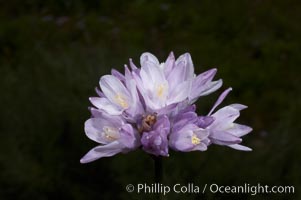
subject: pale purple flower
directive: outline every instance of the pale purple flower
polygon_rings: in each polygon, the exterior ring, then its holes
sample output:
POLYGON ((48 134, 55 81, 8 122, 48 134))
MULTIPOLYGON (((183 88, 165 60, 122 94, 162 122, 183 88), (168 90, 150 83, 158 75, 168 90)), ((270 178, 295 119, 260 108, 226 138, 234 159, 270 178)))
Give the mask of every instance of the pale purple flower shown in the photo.
POLYGON ((85 123, 85 130, 87 137, 96 142, 102 145, 97 146, 88 152, 80 161, 81 163, 85 163, 93 161, 102 157, 109 157, 121 152, 125 153, 129 151, 137 148, 140 144, 139 135, 137 131, 131 125, 127 123, 119 116, 111 116, 105 113, 100 113, 96 110, 92 108, 91 112, 95 117, 88 119, 85 123))
POLYGON ((194 67, 189 53, 183 54, 176 61, 172 52, 170 54, 165 63, 160 64, 157 58, 153 55, 149 53, 143 53, 140 60, 141 66, 140 73, 135 73, 134 77, 137 83, 137 87, 142 95, 146 105, 146 109, 150 111, 155 111, 175 103, 179 103, 189 99, 189 103, 193 103, 198 97, 207 95, 217 90, 222 84, 222 80, 212 81, 213 78, 216 72, 215 68, 197 76, 194 73, 194 67))
POLYGON ((191 151, 205 151, 210 144, 225 145, 240 150, 251 150, 239 144, 242 136, 253 130, 247 126, 233 123, 245 106, 238 104, 234 104, 225 107, 213 113, 214 109, 222 102, 231 89, 226 90, 219 98, 208 115, 198 116, 196 112, 196 108, 193 103, 199 98, 207 95, 215 91, 220 88, 222 84, 222 80, 212 81, 217 71, 216 69, 211 69, 199 75, 195 74, 192 60, 190 54, 186 53, 176 59, 172 51, 164 63, 160 63, 156 57, 149 53, 143 53, 140 58, 141 68, 137 67, 130 58, 129 67, 125 65, 125 70, 123 74, 113 69, 110 75, 105 75, 101 77, 99 83, 100 89, 96 88, 97 97, 91 97, 90 100, 94 107, 90 108, 91 114, 91 118, 86 121, 85 126, 85 131, 88 138, 100 144, 88 152, 81 160, 82 163, 90 162, 100 158, 112 156, 118 153, 126 153, 140 147, 146 152, 155 156, 169 156, 169 148, 178 151, 188 152, 191 151))
POLYGON ((240 116, 240 111, 248 107, 241 104, 234 104, 224 107, 217 111, 213 114, 211 114, 214 110, 224 99, 227 95, 233 88, 229 88, 222 93, 208 115, 214 118, 214 121, 206 128, 210 131, 209 138, 212 143, 220 145, 225 145, 238 150, 251 151, 251 149, 242 145, 239 145, 242 141, 241 137, 247 134, 252 131, 251 127, 235 123, 232 123, 240 116))
POLYGON ((181 112, 174 118, 172 130, 169 139, 169 144, 171 148, 177 151, 181 151, 185 152, 199 150, 199 151, 203 151, 207 150, 207 146, 209 145, 210 141, 208 138, 209 134, 209 131, 203 128, 202 128, 198 125, 199 121, 199 119, 196 113, 195 112, 195 106, 191 106, 183 112, 181 112))
POLYGON ((137 90, 136 89, 136 82, 130 77, 126 79, 121 75, 117 75, 117 73, 113 71, 113 75, 106 75, 101 78, 99 83, 101 88, 102 92, 97 92, 102 96, 98 97, 91 97, 90 100, 93 105, 97 108, 111 115, 120 115, 125 112, 126 113, 133 117, 138 114, 142 114, 143 110, 141 103, 139 99, 137 90))

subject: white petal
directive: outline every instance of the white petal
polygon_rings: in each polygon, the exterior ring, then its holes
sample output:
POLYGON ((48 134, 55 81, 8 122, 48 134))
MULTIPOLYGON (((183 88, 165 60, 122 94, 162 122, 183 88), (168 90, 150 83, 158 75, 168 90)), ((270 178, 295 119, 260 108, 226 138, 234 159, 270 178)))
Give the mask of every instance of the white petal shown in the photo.
POLYGON ((143 53, 140 58, 140 63, 143 68, 145 62, 148 61, 153 63, 157 65, 159 65, 159 61, 158 60, 153 54, 146 52, 147 53, 143 53))
POLYGON ((93 118, 98 118, 102 116, 103 113, 104 112, 98 109, 93 107, 89 107, 89 109, 93 118))
POLYGON ((210 82, 208 85, 206 85, 200 95, 201 96, 205 96, 214 92, 219 89, 222 85, 223 83, 222 79, 218 79, 220 80, 210 82))
POLYGON ((232 128, 228 126, 232 126, 233 121, 237 119, 238 118, 240 114, 239 111, 229 106, 227 106, 220 109, 211 116, 215 118, 215 121, 208 127, 218 130, 219 130, 227 129, 232 128))
POLYGON ((103 144, 107 144, 108 142, 104 139, 102 135, 103 129, 104 123, 103 125, 103 120, 102 120, 99 118, 90 118, 92 119, 88 119, 85 123, 85 132, 88 138, 99 143, 103 144))
POLYGON ((113 104, 106 98, 91 97, 89 99, 93 105, 99 109, 103 110, 107 113, 113 115, 119 115, 124 111, 119 107, 118 107, 114 104, 113 104))
POLYGON ((219 97, 210 111, 208 115, 209 117, 213 111, 214 111, 217 106, 219 106, 226 97, 231 90, 232 92, 232 88, 231 87, 229 88, 222 93, 219 97))
POLYGON ((170 89, 172 90, 178 86, 178 84, 182 83, 185 79, 184 75, 185 73, 185 66, 184 62, 181 62, 179 63, 173 68, 169 74, 168 73, 167 79, 169 83, 170 89))
MULTIPOLYGON (((147 89, 141 79, 137 74, 133 74, 134 79, 136 83, 136 85, 138 89, 144 100, 144 101, 148 108, 151 108, 152 110, 156 109, 156 105, 150 100, 149 91, 151 89, 147 89)), ((150 87, 153 87, 151 84, 150 87)))
POLYGON ((137 68, 135 64, 133 62, 131 58, 129 60, 130 66, 132 70, 136 70, 137 68))
POLYGON ((201 142, 201 143, 195 146, 193 150, 204 151, 208 150, 207 149, 207 145, 206 144, 201 142))
POLYGON ((229 106, 234 108, 240 111, 241 110, 248 108, 248 106, 240 104, 233 104, 229 105, 229 106))
POLYGON ((169 105, 171 104, 180 102, 184 100, 189 97, 188 96, 190 91, 191 85, 191 81, 186 81, 182 83, 172 91, 171 92, 169 96, 168 95, 168 100, 167 104, 169 105))
POLYGON ((125 76, 118 71, 114 69, 112 69, 111 72, 111 74, 117 78, 121 81, 125 81, 125 76))
POLYGON ((99 143, 103 144, 107 144, 108 142, 108 141, 104 136, 103 131, 104 133, 103 129, 105 126, 110 127, 117 128, 122 126, 123 122, 121 118, 115 116, 111 116, 108 118, 104 115, 103 115, 99 118, 92 118, 88 119, 85 123, 85 132, 88 138, 99 143))
POLYGON ((164 73, 166 78, 170 73, 171 71, 174 67, 175 63, 175 57, 173 53, 174 52, 170 52, 170 53, 167 59, 164 64, 164 73))
POLYGON ((242 125, 234 123, 232 128, 228 129, 227 128, 227 132, 231 133, 233 135, 238 136, 236 137, 241 137, 249 133, 253 130, 251 127, 244 125, 242 125))
POLYGON ((241 142, 243 140, 240 138, 223 131, 211 131, 209 137, 209 138, 214 144, 225 145, 236 144, 241 142))
POLYGON ((152 88, 151 85, 155 83, 161 83, 165 81, 164 73, 160 70, 158 66, 151 62, 147 61, 146 61, 144 66, 141 68, 140 75, 143 82, 145 86, 148 86, 145 88, 152 88))
POLYGON ((194 146, 191 141, 191 136, 192 138, 193 132, 190 130, 183 130, 185 131, 180 131, 176 133, 171 133, 170 135, 169 144, 171 148, 178 151, 182 151, 186 152, 190 151, 194 148, 195 144, 194 146))
POLYGON ((185 77, 185 81, 186 80, 190 79, 194 77, 194 68, 193 63, 191 57, 189 53, 186 53, 182 55, 176 60, 176 65, 180 63, 180 62, 184 62, 185 68, 185 73, 182 75, 185 77))
MULTIPOLYGON (((198 88, 192 88, 189 97, 190 103, 192 103, 196 101, 200 96, 205 96, 214 92, 219 89, 222 85, 223 83, 222 79, 218 79, 220 80, 209 82, 208 82, 204 85, 198 88)), ((194 85, 194 84, 195 83, 191 84, 194 85)))
POLYGON ((110 143, 106 145, 101 145, 94 148, 87 153, 80 161, 82 163, 88 163, 103 157, 110 157, 118 153, 122 152, 123 148, 121 144, 119 142, 115 141, 115 142, 110 143))
MULTIPOLYGON (((142 85, 137 85, 144 99, 147 106, 152 109, 157 109, 161 108, 166 105, 166 99, 168 94, 169 88, 168 83, 165 78, 164 75, 163 71, 159 69, 156 65, 148 61, 145 61, 145 65, 142 68, 140 72, 140 76, 142 81, 142 85)), ((135 80, 137 79, 136 77, 135 80)))
POLYGON ((124 80, 127 90, 129 87, 129 82, 134 79, 132 74, 127 65, 124 66, 125 70, 125 82, 124 80))
POLYGON ((130 96, 127 90, 120 80, 114 76, 110 75, 106 75, 102 77, 101 76, 100 82, 101 83, 99 83, 102 90, 106 97, 113 103, 124 109, 126 109, 129 107, 130 101, 130 96))
POLYGON ((252 149, 248 147, 242 145, 236 144, 232 145, 227 145, 230 147, 237 150, 246 151, 252 151, 252 149))
POLYGON ((198 128, 200 129, 195 130, 194 132, 201 141, 208 137, 209 135, 209 131, 206 129, 198 128))
POLYGON ((125 147, 129 149, 133 149, 137 148, 140 144, 140 134, 138 134, 137 130, 133 128, 130 124, 126 124, 121 128, 120 133, 120 137, 119 142, 125 146, 125 147))
POLYGON ((133 116, 139 114, 143 114, 144 110, 141 102, 138 95, 136 84, 135 80, 130 80, 128 84, 129 84, 129 88, 132 100, 131 105, 131 107, 126 111, 129 113, 133 116))

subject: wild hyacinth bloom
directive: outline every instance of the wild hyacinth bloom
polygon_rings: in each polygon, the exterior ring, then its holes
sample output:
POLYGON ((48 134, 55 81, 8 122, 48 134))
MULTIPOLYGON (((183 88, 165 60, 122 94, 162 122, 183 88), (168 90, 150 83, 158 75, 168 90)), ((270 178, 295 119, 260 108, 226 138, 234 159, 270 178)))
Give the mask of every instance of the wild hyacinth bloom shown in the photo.
POLYGON ((181 151, 185 152, 199 150, 199 151, 203 151, 207 150, 207 146, 209 145, 210 141, 208 138, 209 134, 208 130, 205 129, 199 126, 199 118, 195 112, 195 106, 190 106, 178 113, 174 118, 172 130, 169 139, 169 144, 171 148, 177 151, 181 151))
POLYGON ((234 121, 239 115, 241 110, 247 107, 240 104, 233 104, 225 107, 213 113, 215 109, 223 100, 230 91, 231 88, 222 93, 208 115, 198 116, 196 112, 196 108, 193 103, 199 98, 207 95, 219 89, 222 84, 222 80, 212 81, 217 71, 216 69, 209 70, 199 75, 194 74, 194 68, 190 54, 186 53, 176 59, 172 52, 164 63, 160 63, 156 57, 149 53, 143 53, 140 58, 140 68, 135 65, 130 58, 129 68, 126 64, 124 74, 113 69, 110 75, 105 75, 100 78, 100 89, 95 89, 99 97, 91 97, 90 100, 94 107, 90 109, 92 116, 85 122, 85 130, 87 137, 100 144, 88 152, 81 160, 82 163, 90 162, 102 157, 107 157, 112 156, 118 153, 125 153, 140 148, 146 152, 155 156, 169 156, 169 149, 186 152, 193 151, 205 151, 210 144, 215 144, 228 146, 235 149, 248 151, 252 149, 238 144, 242 141, 241 137, 249 133, 252 129, 247 126, 234 123, 234 121))
POLYGON ((241 137, 247 134, 253 130, 248 126, 232 123, 240 116, 240 111, 248 107, 240 104, 234 104, 224 107, 217 111, 213 114, 211 114, 214 110, 223 100, 232 89, 233 88, 229 88, 222 93, 208 115, 214 118, 214 121, 206 128, 211 132, 209 137, 211 142, 215 144, 228 146, 238 150, 248 151, 252 150, 249 148, 238 144, 242 142, 241 137))
POLYGON ((81 160, 82 163, 90 162, 102 157, 109 157, 121 152, 127 152, 138 147, 140 143, 137 131, 131 125, 127 123, 119 116, 111 116, 105 113, 100 113, 96 110, 91 110, 92 113, 94 113, 94 117, 89 119, 85 122, 85 130, 87 137, 96 142, 103 144, 94 148, 87 153, 81 160))

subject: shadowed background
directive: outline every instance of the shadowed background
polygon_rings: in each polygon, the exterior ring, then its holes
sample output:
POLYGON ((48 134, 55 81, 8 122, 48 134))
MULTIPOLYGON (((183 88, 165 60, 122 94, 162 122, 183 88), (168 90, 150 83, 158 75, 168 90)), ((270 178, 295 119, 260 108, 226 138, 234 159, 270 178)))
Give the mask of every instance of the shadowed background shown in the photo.
MULTIPOLYGON (((29 0, 23 1, 12 0, 0 2, 0 105, 1 109, 0 126, 0 199, 127 199, 156 198, 152 195, 134 194, 125 192, 125 186, 130 183, 153 183, 153 165, 151 157, 140 150, 124 155, 122 154, 84 165, 80 164, 79 160, 88 150, 97 144, 85 137, 83 126, 85 121, 90 115, 87 109, 90 104, 87 98, 95 95, 94 89, 98 84, 100 76, 110 73, 111 67, 121 70, 130 57, 138 64, 141 53, 147 51, 154 53, 161 61, 165 60, 171 50, 178 56, 186 52, 191 52, 196 72, 200 73, 213 67, 219 68, 216 78, 222 78, 224 82, 223 88, 217 92, 198 101, 198 114, 206 114, 209 110, 222 90, 231 86, 233 90, 224 102, 223 106, 233 103, 240 103, 248 105, 248 109, 242 112, 238 122, 252 126, 255 130, 244 138, 244 144, 253 148, 253 152, 241 152, 221 146, 212 146, 205 152, 180 153, 172 152, 169 158, 163 159, 164 167, 164 184, 171 185, 178 183, 186 184, 190 181, 199 186, 215 183, 222 185, 262 184, 275 185, 293 185, 297 194, 293 195, 257 195, 255 199, 300 199, 301 180, 300 167, 301 160, 300 153, 301 126, 300 122, 301 102, 300 88, 301 38, 301 5, 300 1, 261 0, 249 1, 155 1, 138 0, 134 1, 75 1, 69 0, 47 1, 29 0)), ((254 199, 249 195, 224 195, 207 193, 203 195, 189 194, 168 194, 168 199, 254 199)))

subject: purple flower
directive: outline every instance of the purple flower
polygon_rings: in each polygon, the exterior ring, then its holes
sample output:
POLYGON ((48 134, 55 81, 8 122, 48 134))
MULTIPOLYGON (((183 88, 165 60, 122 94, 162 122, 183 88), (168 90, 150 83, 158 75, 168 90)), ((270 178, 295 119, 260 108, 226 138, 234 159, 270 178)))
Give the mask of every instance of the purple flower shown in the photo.
POLYGON ((145 102, 147 111, 155 111, 172 104, 180 103, 188 99, 190 103, 193 103, 198 97, 207 95, 218 89, 222 84, 221 80, 211 82, 216 72, 216 69, 210 70, 196 77, 194 73, 194 67, 189 53, 183 54, 176 61, 172 52, 170 54, 165 63, 160 64, 156 57, 149 53, 143 53, 140 60, 142 66, 140 71, 134 75, 138 88, 145 102))
POLYGON ((240 150, 250 150, 249 148, 239 145, 242 136, 248 133, 252 130, 250 127, 234 123, 234 120, 239 116, 240 112, 245 106, 238 104, 234 104, 225 107, 213 113, 215 109, 223 100, 229 92, 231 88, 222 93, 208 115, 198 116, 196 112, 196 107, 193 103, 199 98, 207 95, 215 91, 220 88, 222 84, 222 80, 212 81, 217 71, 216 69, 211 69, 199 75, 194 74, 194 66, 190 54, 186 53, 176 59, 172 51, 164 63, 160 63, 156 57, 149 53, 143 53, 140 58, 141 68, 137 67, 130 58, 129 67, 125 65, 125 70, 123 74, 113 69, 110 75, 105 75, 101 77, 99 83, 100 89, 96 88, 97 97, 91 97, 90 100, 94 107, 90 108, 91 118, 86 121, 85 126, 85 132, 88 138, 100 144, 88 152, 81 160, 82 163, 90 162, 100 158, 112 156, 118 153, 126 153, 141 147, 145 152, 157 156, 169 156, 169 148, 178 151, 188 152, 191 151, 205 151, 210 144, 225 145, 240 150))
POLYGON ((85 130, 87 137, 101 144, 88 152, 80 161, 81 163, 85 163, 93 161, 102 157, 109 157, 121 152, 125 153, 136 148, 140 145, 139 136, 136 130, 131 125, 127 123, 119 116, 110 116, 104 113, 99 113, 95 110, 91 112, 94 112, 98 117, 88 119, 85 123, 85 130))
POLYGON ((210 141, 215 144, 221 145, 225 145, 238 150, 251 151, 251 149, 247 147, 238 144, 242 142, 241 137, 247 134, 252 131, 252 128, 247 126, 238 124, 233 122, 240 116, 240 111, 248 107, 240 104, 234 104, 224 107, 217 111, 213 114, 211 114, 214 110, 224 99, 227 95, 233 88, 229 88, 222 93, 208 115, 214 118, 214 121, 206 128, 210 131, 209 137, 210 141))
POLYGON ((101 97, 91 97, 90 100, 93 105, 100 110, 111 115, 120 115, 126 113, 133 117, 138 114, 142 114, 143 110, 142 105, 139 99, 135 81, 130 77, 122 77, 122 75, 117 75, 117 73, 113 72, 114 75, 106 75, 101 78, 99 83, 102 91, 101 97))
POLYGON ((199 120, 197 114, 193 111, 189 111, 187 112, 179 113, 175 118, 172 129, 169 139, 169 144, 171 148, 177 151, 181 151, 185 152, 194 151, 196 150, 203 151, 207 150, 207 146, 209 145, 210 141, 208 138, 209 133, 208 130, 204 129, 197 125, 199 120))

